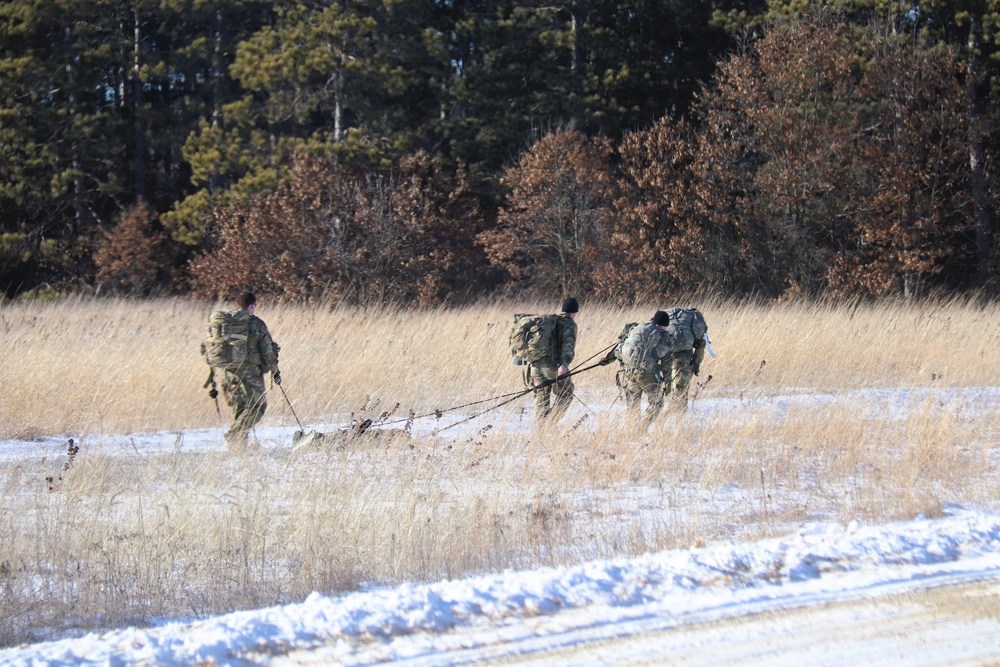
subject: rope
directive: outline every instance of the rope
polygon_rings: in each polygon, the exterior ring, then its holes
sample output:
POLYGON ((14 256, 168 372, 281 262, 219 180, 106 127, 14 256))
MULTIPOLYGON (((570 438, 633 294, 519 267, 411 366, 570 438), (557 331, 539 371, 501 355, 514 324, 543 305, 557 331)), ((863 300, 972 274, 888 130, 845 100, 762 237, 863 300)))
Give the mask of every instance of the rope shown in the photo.
POLYGON ((516 395, 492 407, 453 423, 449 425, 435 430, 431 435, 436 435, 443 431, 476 418, 511 402, 538 389, 549 386, 560 381, 600 366, 602 364, 598 363, 587 367, 571 371, 553 380, 547 380, 535 386, 520 392, 516 395))
POLYGON ((590 361, 599 355, 600 355, 616 346, 618 341, 616 341, 599 351, 584 361, 579 363, 578 367, 583 365, 590 361))
POLYGON ((533 391, 536 387, 530 388, 475 401, 441 410, 436 410, 432 412, 421 415, 415 415, 412 417, 401 418, 390 421, 382 422, 377 425, 384 426, 396 424, 429 417, 439 417, 443 414, 464 408, 496 400, 512 397, 517 398, 533 391))
MULTIPOLYGON (((293 416, 298 424, 301 431, 305 430, 302 424, 294 410, 290 401, 283 387, 282 387, 280 383, 276 386, 278 386, 293 416)), ((273 379, 272 381, 272 387, 274 386, 273 379)))
POLYGON ((597 413, 579 398, 575 393, 570 393, 571 397, 577 401, 587 410, 592 414, 596 416, 597 413))
MULTIPOLYGON (((450 425, 433 431, 433 435, 457 425, 471 420, 514 401, 521 397, 573 375, 587 371, 602 365, 598 363, 585 368, 579 367, 614 347, 618 341, 602 349, 579 364, 573 370, 554 380, 548 380, 540 384, 531 386, 522 390, 474 401, 421 415, 416 415, 378 423, 377 426, 381 427, 411 422, 417 419, 432 417, 440 418, 443 414, 465 408, 497 400, 506 399, 492 407, 463 419, 450 425)), ((525 378, 529 377, 530 366, 526 371, 525 378)), ((584 404, 584 408, 591 409, 584 404)))
POLYGON ((441 432, 449 429, 453 427, 471 420, 514 401, 521 397, 530 393, 540 388, 553 384, 558 380, 548 380, 540 384, 520 392, 516 395, 492 407, 453 423, 447 426, 434 430, 430 435, 436 435, 441 432))
MULTIPOLYGON (((470 402, 442 410, 436 410, 426 414, 392 420, 379 423, 378 426, 387 426, 424 418, 432 417, 440 418, 441 415, 464 408, 503 399, 512 398, 513 400, 555 382, 555 380, 532 386, 527 386, 527 380, 530 367, 526 367, 525 378, 526 389, 470 402)), ((560 379, 568 377, 573 374, 601 365, 596 365, 586 369, 579 369, 579 367, 614 347, 618 343, 616 341, 577 365, 577 368, 564 375, 560 379)), ((511 402, 507 401, 491 408, 491 410, 511 402)))

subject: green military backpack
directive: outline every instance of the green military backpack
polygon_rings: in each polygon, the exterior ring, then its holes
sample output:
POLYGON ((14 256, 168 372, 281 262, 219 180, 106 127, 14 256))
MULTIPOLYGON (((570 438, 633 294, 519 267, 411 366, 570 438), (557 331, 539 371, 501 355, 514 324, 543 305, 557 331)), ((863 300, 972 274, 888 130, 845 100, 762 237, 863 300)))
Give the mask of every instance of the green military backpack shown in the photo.
POLYGON ((248 356, 248 341, 250 314, 244 310, 220 310, 213 313, 210 317, 208 328, 208 337, 202 344, 202 352, 208 364, 213 368, 223 370, 234 369, 244 364, 248 356))
POLYGON ((614 348, 614 355, 617 360, 626 364, 625 358, 623 356, 623 350, 625 342, 634 327, 638 326, 639 323, 635 322, 631 322, 626 324, 619 335, 618 340, 614 348))
POLYGON ((509 347, 513 362, 517 365, 531 364, 546 358, 554 358, 554 334, 561 316, 553 314, 545 315, 516 314, 509 335, 509 347))
POLYGON ((659 329, 636 325, 630 329, 622 342, 621 351, 623 363, 634 369, 642 369, 650 350, 656 345, 659 329))
POLYGON ((675 307, 667 310, 669 317, 668 329, 675 341, 674 348, 675 352, 692 349, 696 340, 701 340, 707 332, 707 324, 701 312, 694 308, 683 308, 675 307))

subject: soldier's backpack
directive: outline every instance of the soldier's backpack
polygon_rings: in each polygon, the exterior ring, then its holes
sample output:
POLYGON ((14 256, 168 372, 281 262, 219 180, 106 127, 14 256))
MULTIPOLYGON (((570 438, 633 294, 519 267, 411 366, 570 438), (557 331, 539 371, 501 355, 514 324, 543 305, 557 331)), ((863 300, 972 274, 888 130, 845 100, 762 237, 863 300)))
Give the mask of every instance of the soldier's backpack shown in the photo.
POLYGON ((625 325, 619 336, 613 352, 616 359, 623 363, 627 363, 622 351, 626 340, 634 327, 638 326, 638 322, 632 322, 625 325))
POLYGON ((246 361, 248 354, 248 341, 250 314, 244 310, 220 310, 211 314, 209 321, 207 338, 202 344, 202 352, 207 362, 212 368, 224 370, 237 368, 246 361))
POLYGON ((555 358, 555 342, 554 334, 561 316, 553 314, 544 315, 516 314, 508 337, 510 353, 515 364, 522 365, 531 364, 546 358, 555 358))
POLYGON ((667 310, 670 320, 668 330, 674 338, 675 343, 673 348, 675 352, 692 349, 695 341, 703 338, 707 332, 707 324, 701 312, 694 308, 682 308, 676 307, 667 310))
POLYGON ((659 330, 654 328, 635 326, 628 333, 622 343, 622 361, 628 366, 634 369, 639 369, 643 367, 645 360, 650 349, 655 343, 653 337, 659 330))

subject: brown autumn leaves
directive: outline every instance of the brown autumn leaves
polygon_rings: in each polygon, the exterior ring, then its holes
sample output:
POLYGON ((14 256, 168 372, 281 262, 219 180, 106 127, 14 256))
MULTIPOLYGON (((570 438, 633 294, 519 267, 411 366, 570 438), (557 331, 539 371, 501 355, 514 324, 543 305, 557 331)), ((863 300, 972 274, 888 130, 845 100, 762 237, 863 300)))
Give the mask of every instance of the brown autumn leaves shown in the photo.
MULTIPOLYGON (((506 170, 495 194, 476 192, 460 163, 452 169, 420 152, 383 172, 352 170, 329 159, 301 156, 277 189, 217 211, 215 247, 186 264, 190 290, 202 297, 224 296, 251 285, 260 292, 300 300, 431 305, 465 301, 499 290, 537 295, 571 294, 619 299, 704 290, 719 294, 775 297, 915 295, 947 283, 940 275, 964 265, 967 274, 983 273, 981 245, 990 241, 975 234, 976 193, 969 155, 975 137, 962 60, 947 46, 922 46, 900 36, 852 26, 825 16, 780 27, 721 65, 712 86, 702 93, 693 119, 680 120, 667 115, 651 127, 627 135, 618 145, 567 126, 543 135, 506 170)), ((96 256, 102 281, 124 287, 163 272, 173 255, 148 211, 127 214, 96 256)))

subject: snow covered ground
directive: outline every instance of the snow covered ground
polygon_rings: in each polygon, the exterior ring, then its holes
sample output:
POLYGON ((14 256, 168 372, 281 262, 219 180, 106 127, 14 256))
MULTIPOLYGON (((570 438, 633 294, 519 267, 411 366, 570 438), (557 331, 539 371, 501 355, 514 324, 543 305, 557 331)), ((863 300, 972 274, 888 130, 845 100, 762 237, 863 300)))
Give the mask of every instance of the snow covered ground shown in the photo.
POLYGON ((733 657, 753 658, 757 664, 885 664, 887 657, 892 664, 986 664, 1000 655, 1000 610, 996 610, 1000 580, 1000 518, 998 514, 953 507, 946 518, 916 520, 879 526, 814 524, 781 538, 746 544, 726 543, 646 555, 640 558, 589 562, 575 567, 550 568, 356 593, 337 598, 314 594, 301 603, 143 629, 130 628, 0 651, 3 665, 363 665, 393 663, 412 665, 461 665, 503 659, 505 664, 671 664, 682 647, 701 664, 724 664, 733 657), (778 633, 786 636, 835 634, 836 627, 874 628, 888 617, 885 610, 866 611, 856 605, 836 608, 817 620, 803 611, 832 603, 897 595, 915 590, 984 582, 993 586, 981 604, 993 607, 993 613, 942 626, 940 641, 933 636, 934 624, 918 623, 920 641, 904 635, 888 647, 867 643, 856 634, 844 641, 828 642, 819 655, 815 641, 792 642, 788 649, 761 653, 765 637, 778 633), (756 623, 704 624, 749 616, 756 623), (743 655, 719 651, 734 646, 748 647, 743 655), (790 617, 775 618, 780 610, 796 610, 790 617), (696 635, 704 645, 690 645, 696 635))
MULTIPOLYGON (((784 665, 819 664, 996 664, 1000 653, 1000 514, 978 506, 946 506, 944 516, 883 525, 804 523, 782 537, 754 542, 718 542, 627 559, 597 560, 570 567, 548 568, 370 590, 334 597, 315 593, 300 603, 197 620, 172 622, 148 629, 131 628, 0 650, 1 665, 365 665, 391 663, 411 665, 522 664, 761 664, 784 665), (967 606, 952 614, 932 614, 926 594, 958 589, 967 606)), ((961 399, 977 411, 995 410, 1000 388, 985 388, 961 399)), ((149 435, 143 446, 175 447, 178 434, 149 435)), ((22 455, 25 448, 0 442, 0 462, 22 455)), ((786 394, 775 401, 825 401, 823 396, 786 394)), ((263 435, 288 442, 289 428, 263 435)), ((883 397, 881 405, 899 399, 896 391, 883 397)), ((870 392, 859 403, 876 404, 870 392)), ((113 450, 116 441, 109 437, 104 445, 113 450)), ((199 435, 187 434, 187 447, 199 435)), ((122 449, 135 446, 122 437, 122 449)))

